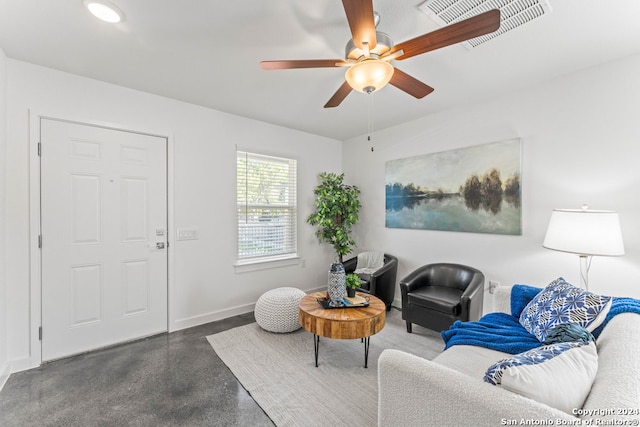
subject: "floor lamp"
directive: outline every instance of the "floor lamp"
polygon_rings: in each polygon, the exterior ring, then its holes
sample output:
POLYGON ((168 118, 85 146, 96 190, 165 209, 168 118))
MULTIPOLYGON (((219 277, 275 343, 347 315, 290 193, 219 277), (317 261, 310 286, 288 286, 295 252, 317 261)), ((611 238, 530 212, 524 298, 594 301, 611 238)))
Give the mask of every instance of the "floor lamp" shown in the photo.
POLYGON ((588 290, 588 274, 592 256, 619 256, 624 255, 624 247, 621 232, 618 213, 613 211, 590 210, 585 206, 580 209, 573 210, 567 209, 553 209, 544 241, 543 247, 550 249, 580 255, 580 270, 581 286, 588 290))

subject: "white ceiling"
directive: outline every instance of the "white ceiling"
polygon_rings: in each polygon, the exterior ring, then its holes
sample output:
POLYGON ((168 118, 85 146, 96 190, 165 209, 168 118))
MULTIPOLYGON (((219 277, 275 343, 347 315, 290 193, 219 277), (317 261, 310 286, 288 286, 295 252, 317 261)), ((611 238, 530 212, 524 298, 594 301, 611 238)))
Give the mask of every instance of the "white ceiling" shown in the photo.
MULTIPOLYGON (((82 0, 0 0, 0 46, 8 57, 312 133, 342 140, 367 133, 371 95, 352 92, 338 108, 326 109, 322 107, 344 81, 344 69, 334 68, 264 71, 259 66, 260 60, 343 58, 345 45, 351 35, 340 0, 246 0, 242 1, 184 0, 113 0, 126 14, 124 22, 114 25, 98 21, 84 7, 82 0)), ((436 89, 434 93, 419 101, 390 85, 374 94, 374 129, 382 129, 447 109, 496 97, 513 90, 581 69, 640 52, 640 0, 550 0, 552 12, 470 51, 458 44, 402 61, 394 61, 394 65, 436 89)), ((398 43, 439 28, 417 7, 423 0, 374 0, 374 9, 382 15, 378 30, 387 33, 398 43)), ((606 90, 606 82, 594 82, 593 90, 606 90)))

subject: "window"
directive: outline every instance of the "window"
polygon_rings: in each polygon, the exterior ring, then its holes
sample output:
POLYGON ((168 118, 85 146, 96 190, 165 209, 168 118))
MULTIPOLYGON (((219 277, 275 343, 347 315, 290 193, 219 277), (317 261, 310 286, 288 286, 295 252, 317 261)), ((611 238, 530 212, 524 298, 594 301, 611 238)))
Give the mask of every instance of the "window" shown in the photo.
POLYGON ((296 182, 297 178, 296 160, 269 156, 241 151, 237 151, 237 205, 238 227, 238 264, 296 257, 297 241, 296 235, 297 221, 296 182))

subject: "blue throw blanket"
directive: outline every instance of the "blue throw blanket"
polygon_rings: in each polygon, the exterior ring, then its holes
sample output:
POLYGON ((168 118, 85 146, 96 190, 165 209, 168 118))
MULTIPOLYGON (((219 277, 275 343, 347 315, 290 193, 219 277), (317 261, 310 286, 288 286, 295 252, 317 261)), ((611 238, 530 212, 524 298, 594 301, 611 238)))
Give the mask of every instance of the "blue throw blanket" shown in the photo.
POLYGON ((520 353, 540 346, 541 344, 535 336, 527 331, 520 324, 518 318, 505 313, 489 313, 477 321, 471 322, 466 322, 456 321, 448 330, 440 333, 446 345, 445 349, 455 345, 471 345, 484 347, 512 354, 520 353))
MULTIPOLYGON (((469 322, 456 321, 447 331, 440 332, 445 344, 445 349, 455 345, 475 345, 508 353, 515 354, 530 350, 542 345, 535 336, 526 331, 519 322, 519 315, 526 305, 541 289, 523 285, 516 285, 512 288, 511 299, 511 308, 513 315, 502 313, 491 313, 484 316, 479 321, 469 322)), ((611 308, 602 325, 592 332, 596 339, 606 325, 615 315, 626 312, 636 313, 640 315, 640 300, 614 297, 611 308)))
POLYGON ((600 326, 593 331, 593 336, 597 339, 602 331, 606 326, 611 319, 615 316, 622 313, 633 313, 640 314, 640 300, 635 299, 631 298, 621 297, 614 297, 612 303, 611 308, 604 321, 600 326))

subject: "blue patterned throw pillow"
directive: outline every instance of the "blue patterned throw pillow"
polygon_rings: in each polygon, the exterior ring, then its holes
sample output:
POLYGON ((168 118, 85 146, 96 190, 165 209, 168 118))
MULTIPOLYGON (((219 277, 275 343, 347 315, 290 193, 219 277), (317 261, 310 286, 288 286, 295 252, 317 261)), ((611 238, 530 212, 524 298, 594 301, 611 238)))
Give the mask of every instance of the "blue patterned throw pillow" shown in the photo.
POLYGON ((562 277, 552 282, 532 299, 523 310, 519 319, 520 324, 529 332, 535 335, 542 343, 548 334, 556 325, 564 323, 575 323, 585 328, 592 333, 604 320, 611 307, 612 298, 595 294, 569 284, 562 277))
POLYGON ((571 413, 576 408, 581 408, 590 391, 598 369, 598 359, 595 342, 563 342, 544 346, 501 360, 489 367, 484 376, 484 381, 566 412, 571 413))

